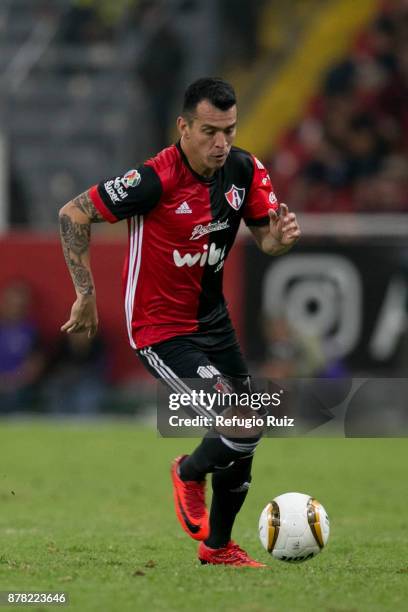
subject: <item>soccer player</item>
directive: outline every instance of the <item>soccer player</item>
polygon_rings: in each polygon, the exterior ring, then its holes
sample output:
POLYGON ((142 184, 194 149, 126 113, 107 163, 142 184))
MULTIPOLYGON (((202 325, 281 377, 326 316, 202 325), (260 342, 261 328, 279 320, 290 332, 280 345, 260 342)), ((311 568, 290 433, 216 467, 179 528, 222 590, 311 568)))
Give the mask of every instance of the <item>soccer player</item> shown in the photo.
MULTIPOLYGON (((129 248, 125 268, 125 311, 129 342, 149 371, 177 393, 190 390, 183 379, 207 379, 218 390, 230 382, 250 385, 250 378, 229 317, 222 291, 223 266, 243 218, 264 253, 275 256, 287 252, 301 236, 295 214, 284 204, 278 204, 267 172, 261 162, 248 152, 232 146, 236 132, 237 118, 236 97, 232 86, 220 78, 202 78, 191 84, 185 92, 183 110, 176 122, 181 139, 135 169, 97 184, 65 205, 60 212, 60 232, 65 257, 77 295, 68 320, 60 329, 71 334, 87 330, 90 337, 96 332, 98 321, 95 291, 89 257, 91 223, 105 221, 113 223, 127 218, 129 231, 129 248)), ((261 435, 239 436, 209 432, 192 454, 175 458, 171 470, 176 512, 183 529, 193 538, 200 541, 198 556, 202 563, 260 567, 264 565, 254 560, 231 539, 232 526, 247 494, 250 481, 252 460, 261 435), (205 477, 212 472, 212 504, 208 513, 205 501, 205 477)))

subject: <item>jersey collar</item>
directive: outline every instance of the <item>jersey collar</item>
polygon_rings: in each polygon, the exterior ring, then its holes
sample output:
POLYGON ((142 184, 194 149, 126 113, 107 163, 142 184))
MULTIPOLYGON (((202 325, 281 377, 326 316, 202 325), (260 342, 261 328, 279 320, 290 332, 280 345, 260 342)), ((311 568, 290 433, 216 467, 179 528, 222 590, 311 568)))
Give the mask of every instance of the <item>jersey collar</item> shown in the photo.
POLYGON ((218 169, 211 177, 205 177, 196 172, 191 166, 185 154, 182 149, 181 144, 179 139, 175 145, 180 153, 183 162, 196 179, 200 181, 209 185, 213 184, 216 180, 217 175, 219 171, 218 169))

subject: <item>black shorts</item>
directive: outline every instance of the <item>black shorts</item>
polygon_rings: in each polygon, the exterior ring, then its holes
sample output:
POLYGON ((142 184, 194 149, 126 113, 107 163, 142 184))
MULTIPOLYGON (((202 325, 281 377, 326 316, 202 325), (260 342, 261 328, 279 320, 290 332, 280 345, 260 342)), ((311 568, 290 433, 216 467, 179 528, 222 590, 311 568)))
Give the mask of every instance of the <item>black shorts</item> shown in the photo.
POLYGON ((207 379, 219 376, 236 381, 242 381, 247 380, 249 376, 248 369, 238 343, 234 330, 231 326, 222 332, 210 333, 201 332, 189 335, 178 336, 142 349, 137 350, 138 355, 145 366, 152 375, 167 380, 170 376, 179 379, 207 379))
MULTIPOLYGON (((203 332, 181 336, 137 350, 138 355, 147 369, 163 383, 163 396, 159 387, 158 406, 158 429, 162 435, 178 435, 168 429, 168 418, 169 398, 175 394, 186 394, 191 398, 194 392, 204 391, 217 396, 221 400, 210 407, 206 401, 196 403, 192 402, 183 409, 186 415, 192 417, 197 416, 214 418, 230 409, 231 404, 225 404, 220 398, 232 397, 237 394, 250 394, 252 385, 247 366, 242 354, 232 324, 224 332, 203 332)), ((240 452, 248 452, 249 444, 253 453, 259 440, 259 424, 240 433, 235 428, 214 429, 212 425, 201 423, 208 429, 208 433, 215 435, 222 434, 222 438, 228 446, 240 452), (242 437, 246 438, 244 444, 242 437)), ((262 416, 260 411, 257 416, 262 416)))

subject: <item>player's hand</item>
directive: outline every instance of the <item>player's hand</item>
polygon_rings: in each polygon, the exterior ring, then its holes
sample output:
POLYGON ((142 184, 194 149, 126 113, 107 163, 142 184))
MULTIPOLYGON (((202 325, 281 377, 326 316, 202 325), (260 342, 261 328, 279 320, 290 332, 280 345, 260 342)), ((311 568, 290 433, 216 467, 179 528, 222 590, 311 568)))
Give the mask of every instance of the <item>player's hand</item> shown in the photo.
POLYGON ((72 307, 69 320, 61 327, 61 331, 70 334, 88 331, 88 338, 92 337, 96 334, 98 326, 98 317, 96 303, 96 298, 93 296, 78 296, 72 307))
POLYGON ((269 210, 270 226, 270 233, 277 242, 284 246, 291 246, 299 240, 301 233, 296 217, 295 213, 290 213, 287 205, 283 203, 280 206, 280 214, 273 210, 269 210))

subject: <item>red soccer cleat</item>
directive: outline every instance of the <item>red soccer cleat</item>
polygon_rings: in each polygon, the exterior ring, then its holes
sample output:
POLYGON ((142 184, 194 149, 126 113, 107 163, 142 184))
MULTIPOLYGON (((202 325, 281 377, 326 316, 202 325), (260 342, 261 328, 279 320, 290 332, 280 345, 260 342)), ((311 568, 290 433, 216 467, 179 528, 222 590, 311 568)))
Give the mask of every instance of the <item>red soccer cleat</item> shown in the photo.
POLYGON ((172 464, 171 473, 173 484, 173 488, 175 508, 178 519, 182 527, 190 537, 196 540, 204 540, 208 538, 210 532, 208 512, 205 503, 205 481, 200 482, 192 481, 185 481, 181 480, 178 470, 180 463, 187 455, 183 455, 175 459, 172 464))
POLYGON ((224 548, 216 549, 209 548, 202 541, 198 550, 198 557, 202 564, 220 564, 241 567, 266 567, 266 565, 250 558, 246 552, 239 547, 236 543, 231 540, 224 548))

